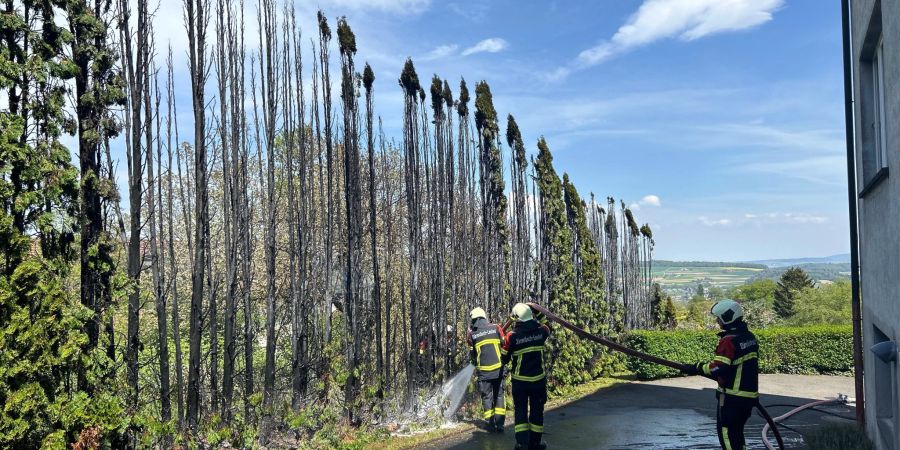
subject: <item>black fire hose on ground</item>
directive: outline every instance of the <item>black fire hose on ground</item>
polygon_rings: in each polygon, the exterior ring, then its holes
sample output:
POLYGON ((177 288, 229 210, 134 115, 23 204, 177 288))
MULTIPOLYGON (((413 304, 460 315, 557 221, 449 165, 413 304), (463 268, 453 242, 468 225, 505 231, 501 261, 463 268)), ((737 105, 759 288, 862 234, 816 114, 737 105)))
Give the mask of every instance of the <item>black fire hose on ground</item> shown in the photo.
MULTIPOLYGON (((669 367, 680 371, 682 364, 661 358, 635 350, 603 337, 592 334, 561 318, 542 306, 535 303, 530 302, 526 304, 549 319, 570 330, 580 337, 589 340, 596 342, 613 350, 650 362, 669 367)), ((757 401, 755 406, 766 421, 772 430, 780 449, 785 450, 784 444, 776 423, 761 404, 757 401)))

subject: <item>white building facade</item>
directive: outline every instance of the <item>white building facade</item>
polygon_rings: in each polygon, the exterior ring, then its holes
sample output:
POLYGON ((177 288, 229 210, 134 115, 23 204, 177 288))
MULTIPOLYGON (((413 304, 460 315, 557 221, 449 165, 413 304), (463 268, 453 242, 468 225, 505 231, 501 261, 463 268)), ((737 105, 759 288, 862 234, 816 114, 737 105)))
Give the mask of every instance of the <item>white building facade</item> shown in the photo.
POLYGON ((878 357, 869 349, 877 343, 900 340, 900 0, 850 0, 853 91, 854 99, 855 155, 858 201, 859 246, 865 393, 867 432, 879 449, 900 450, 900 410, 897 403, 900 380, 896 355, 890 361, 878 357))

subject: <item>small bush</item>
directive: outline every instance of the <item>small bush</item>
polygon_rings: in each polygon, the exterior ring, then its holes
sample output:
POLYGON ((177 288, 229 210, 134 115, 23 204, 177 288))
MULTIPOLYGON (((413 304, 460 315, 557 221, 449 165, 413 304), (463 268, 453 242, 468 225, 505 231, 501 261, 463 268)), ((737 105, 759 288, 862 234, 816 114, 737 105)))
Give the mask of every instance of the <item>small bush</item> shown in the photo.
POLYGON ((852 425, 828 425, 819 428, 805 436, 804 439, 810 450, 874 450, 875 447, 862 429, 852 425))
MULTIPOLYGON (((774 327, 755 331, 760 347, 760 373, 768 373, 847 375, 852 372, 853 365, 852 352, 852 326, 843 326, 824 325, 804 327, 774 327)), ((674 361, 689 363, 711 360, 718 338, 714 331, 634 331, 627 336, 626 345, 639 351, 674 361)), ((627 367, 640 379, 646 380, 678 375, 675 370, 634 358, 628 357, 627 367)))

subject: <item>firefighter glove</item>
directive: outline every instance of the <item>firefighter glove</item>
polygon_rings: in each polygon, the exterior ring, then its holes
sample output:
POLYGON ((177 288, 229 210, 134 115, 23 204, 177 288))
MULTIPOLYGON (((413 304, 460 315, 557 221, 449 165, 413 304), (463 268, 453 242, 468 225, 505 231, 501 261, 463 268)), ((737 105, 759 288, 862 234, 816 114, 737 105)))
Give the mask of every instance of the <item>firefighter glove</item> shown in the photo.
POLYGON ((688 375, 698 375, 699 371, 696 365, 690 364, 682 364, 680 368, 680 370, 683 374, 688 375))

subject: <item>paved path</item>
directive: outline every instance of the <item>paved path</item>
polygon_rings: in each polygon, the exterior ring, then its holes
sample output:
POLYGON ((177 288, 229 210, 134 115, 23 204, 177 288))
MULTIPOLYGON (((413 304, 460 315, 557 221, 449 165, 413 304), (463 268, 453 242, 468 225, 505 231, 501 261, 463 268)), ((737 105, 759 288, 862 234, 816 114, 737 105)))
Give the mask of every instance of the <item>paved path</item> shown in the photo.
MULTIPOLYGON (((719 449, 715 431, 715 403, 714 382, 700 377, 682 377, 655 381, 626 383, 602 390, 548 412, 545 416, 545 441, 550 449, 628 449, 632 450, 653 449, 719 449)), ((762 405, 790 404, 798 405, 821 399, 834 398, 839 393, 853 395, 853 379, 846 377, 786 375, 760 375, 762 405)), ((507 419, 506 434, 490 434, 480 430, 471 430, 458 433, 422 446, 428 450, 447 449, 511 449, 514 444, 511 418, 507 419)), ((804 411, 794 416, 787 423, 801 432, 827 422, 851 422, 821 413, 804 411)), ((746 429, 749 449, 764 449, 760 436, 764 421, 754 413, 746 429)), ((802 448, 802 439, 796 432, 782 430, 788 448, 802 448)), ((833 405, 829 410, 847 417, 854 417, 853 407, 833 405)), ((768 410, 773 417, 782 414, 792 408, 769 406, 768 410)))

